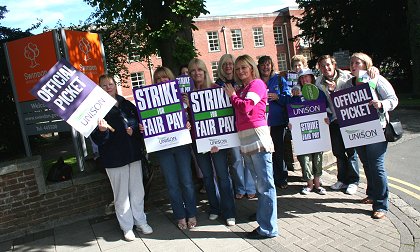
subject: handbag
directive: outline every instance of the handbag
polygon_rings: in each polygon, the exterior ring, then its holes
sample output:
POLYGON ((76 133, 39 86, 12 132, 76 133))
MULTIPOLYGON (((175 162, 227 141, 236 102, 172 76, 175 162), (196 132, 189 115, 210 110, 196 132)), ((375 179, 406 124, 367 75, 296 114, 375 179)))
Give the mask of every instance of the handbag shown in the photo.
POLYGON ((392 122, 387 120, 387 123, 384 131, 385 137, 387 142, 395 142, 401 138, 403 134, 403 129, 400 121, 398 120, 392 122))

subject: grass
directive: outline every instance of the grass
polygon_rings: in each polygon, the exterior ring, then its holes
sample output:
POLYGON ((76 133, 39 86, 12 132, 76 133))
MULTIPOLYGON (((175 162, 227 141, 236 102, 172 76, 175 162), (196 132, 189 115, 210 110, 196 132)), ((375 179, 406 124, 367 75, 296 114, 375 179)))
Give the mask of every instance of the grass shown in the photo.
MULTIPOLYGON (((71 166, 72 167, 73 175, 79 172, 76 156, 68 156, 67 157, 63 157, 65 163, 71 166)), ((55 162, 57 162, 57 159, 49 159, 51 160, 47 160, 43 161, 43 165, 44 173, 45 178, 46 178, 50 169, 55 162)))
POLYGON ((420 106, 420 98, 406 97, 402 95, 402 96, 399 97, 399 105, 402 106, 420 106))

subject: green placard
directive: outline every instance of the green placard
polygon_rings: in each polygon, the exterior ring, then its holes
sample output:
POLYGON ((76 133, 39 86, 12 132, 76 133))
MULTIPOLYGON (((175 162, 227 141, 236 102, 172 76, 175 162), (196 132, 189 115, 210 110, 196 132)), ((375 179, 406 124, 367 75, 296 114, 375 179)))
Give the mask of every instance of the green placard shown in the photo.
POLYGON ((310 101, 311 100, 317 100, 319 96, 319 89, 313 84, 304 84, 302 88, 302 94, 305 99, 306 100, 310 101))

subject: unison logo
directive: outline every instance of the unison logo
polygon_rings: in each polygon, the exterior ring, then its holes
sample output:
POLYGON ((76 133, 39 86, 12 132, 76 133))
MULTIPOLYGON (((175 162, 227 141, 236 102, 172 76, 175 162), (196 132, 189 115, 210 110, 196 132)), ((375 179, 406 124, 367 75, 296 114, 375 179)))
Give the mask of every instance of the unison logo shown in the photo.
POLYGON ((159 140, 159 144, 169 144, 177 141, 177 140, 176 136, 171 136, 173 137, 160 137, 159 140))
POLYGON ((378 136, 377 130, 376 129, 368 130, 362 130, 356 129, 358 130, 346 130, 347 135, 348 133, 349 140, 367 139, 370 139, 374 137, 378 136))
POLYGON ((210 140, 209 138, 210 144, 211 145, 215 145, 222 146, 227 144, 227 139, 217 139, 211 138, 210 140))

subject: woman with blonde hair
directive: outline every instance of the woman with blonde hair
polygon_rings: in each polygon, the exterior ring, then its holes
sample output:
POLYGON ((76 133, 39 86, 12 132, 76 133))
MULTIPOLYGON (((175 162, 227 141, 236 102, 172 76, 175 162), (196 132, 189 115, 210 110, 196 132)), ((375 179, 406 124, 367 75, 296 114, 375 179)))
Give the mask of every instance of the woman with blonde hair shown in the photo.
POLYGON ((231 84, 226 84, 225 91, 230 98, 236 114, 236 124, 241 145, 241 151, 244 157, 246 166, 250 169, 257 187, 258 204, 256 217, 259 225, 254 231, 248 233, 247 237, 251 239, 264 239, 274 237, 278 235, 277 217, 277 206, 276 189, 274 184, 272 160, 272 153, 274 150, 274 145, 270 135, 270 131, 265 116, 267 97, 268 98, 266 84, 259 77, 258 69, 253 59, 248 55, 242 55, 237 58, 235 62, 235 81, 242 86, 237 92, 231 84))

